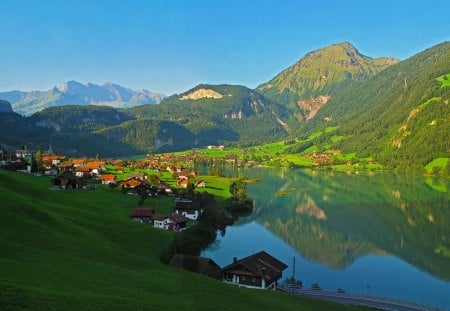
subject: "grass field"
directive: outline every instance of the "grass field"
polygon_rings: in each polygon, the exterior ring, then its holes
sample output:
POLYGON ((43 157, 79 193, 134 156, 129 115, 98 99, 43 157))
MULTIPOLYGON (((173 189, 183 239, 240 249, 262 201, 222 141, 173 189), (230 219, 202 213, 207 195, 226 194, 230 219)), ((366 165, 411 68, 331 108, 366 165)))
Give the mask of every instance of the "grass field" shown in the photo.
POLYGON ((436 167, 437 168, 440 170, 444 170, 448 163, 450 159, 448 158, 436 158, 425 166, 425 169, 427 174, 431 174, 432 173, 434 168, 436 167))
POLYGON ((448 74, 446 74, 441 76, 435 79, 441 83, 441 88, 447 87, 450 86, 450 73, 448 74))
MULTIPOLYGON (((121 194, 119 189, 100 188, 96 190, 84 191, 75 190, 67 191, 49 189, 50 178, 29 176, 0 170, 0 310, 7 310, 228 310, 258 310, 262 309, 279 310, 341 310, 353 308, 288 295, 283 293, 240 289, 194 274, 163 265, 159 260, 160 253, 171 241, 173 234, 131 221, 128 217, 130 208, 137 206, 138 197, 121 194)), ((155 204, 156 209, 163 204, 156 200, 146 200, 146 204, 155 204)))

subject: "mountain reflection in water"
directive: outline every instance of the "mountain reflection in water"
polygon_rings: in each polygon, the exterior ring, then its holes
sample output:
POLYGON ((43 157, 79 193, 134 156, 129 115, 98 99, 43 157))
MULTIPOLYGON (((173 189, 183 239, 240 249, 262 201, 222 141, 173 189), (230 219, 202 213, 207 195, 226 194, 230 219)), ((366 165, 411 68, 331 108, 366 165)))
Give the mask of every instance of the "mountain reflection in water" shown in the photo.
MULTIPOLYGON (((228 241, 227 233, 205 253, 213 258, 223 256, 228 244, 235 243, 234 247, 228 247, 230 251, 239 253, 227 254, 228 258, 247 256, 252 241, 257 245, 261 244, 257 237, 245 244, 246 238, 246 228, 252 228, 252 223, 258 224, 266 228, 267 233, 258 233, 260 238, 271 233, 276 237, 273 241, 281 240, 294 250, 293 256, 298 256, 309 262, 320 265, 330 275, 339 270, 343 278, 347 272, 358 259, 374 262, 366 267, 367 275, 379 269, 381 275, 391 269, 407 271, 406 265, 415 266, 410 269, 419 273, 431 274, 425 278, 436 279, 439 284, 428 285, 430 287, 437 286, 437 295, 443 290, 450 290, 450 217, 449 194, 435 189, 420 176, 399 175, 388 173, 374 173, 349 174, 330 171, 315 172, 310 170, 261 168, 243 170, 244 174, 250 177, 261 178, 261 183, 248 184, 248 195, 254 202, 254 211, 250 216, 242 218, 228 231, 239 237, 239 241, 228 241), (380 264, 384 260, 396 264, 380 264)), ((438 300, 440 306, 450 307, 449 298, 429 297, 428 304, 438 300)), ((411 281, 422 280, 420 287, 426 286, 425 281, 410 272, 411 281)), ((385 279, 385 287, 401 287, 403 284, 387 284, 385 279)), ((276 256, 286 257, 286 254, 272 254, 276 256)), ((276 249, 276 246, 267 244, 267 247, 276 249)), ((368 285, 376 280, 366 280, 368 285)))

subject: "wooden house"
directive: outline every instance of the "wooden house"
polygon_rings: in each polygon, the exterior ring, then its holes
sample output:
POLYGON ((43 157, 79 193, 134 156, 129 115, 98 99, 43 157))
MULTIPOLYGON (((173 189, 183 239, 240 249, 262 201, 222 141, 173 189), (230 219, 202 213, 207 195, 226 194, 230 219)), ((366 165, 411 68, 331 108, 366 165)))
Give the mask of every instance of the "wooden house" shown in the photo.
POLYGON ((104 174, 100 176, 100 177, 102 184, 115 184, 116 182, 116 175, 108 174, 104 174))
POLYGON ((168 230, 174 231, 177 232, 184 230, 186 227, 187 222, 188 220, 185 216, 181 215, 174 214, 170 216, 170 222, 168 226, 168 230))
POLYGON ((177 185, 182 188, 187 188, 187 187, 189 183, 189 179, 190 178, 182 176, 184 177, 181 177, 177 178, 177 185))
POLYGON ((203 180, 198 180, 195 184, 195 188, 206 188, 206 182, 203 180))
POLYGON ((282 277, 282 273, 287 267, 287 265, 273 257, 264 251, 262 251, 239 260, 233 257, 233 263, 227 266, 222 269, 222 278, 223 282, 243 287, 261 289, 275 289, 277 285, 277 281, 282 277))
POLYGON ((82 177, 86 175, 91 175, 91 171, 92 171, 89 167, 83 166, 77 166, 79 167, 75 167, 74 170, 76 177, 82 177))
POLYGON ((73 173, 66 171, 52 180, 52 186, 54 187, 58 187, 62 189, 76 189, 77 187, 77 178, 73 173))
POLYGON ((131 173, 129 177, 130 179, 134 179, 138 180, 143 181, 146 179, 146 175, 145 177, 144 173, 131 173))
POLYGON ((152 208, 133 208, 130 213, 130 218, 141 223, 145 223, 148 224, 152 222, 154 213, 154 209, 152 208))
POLYGON ((184 230, 186 227, 187 221, 188 219, 182 215, 178 215, 174 214, 174 215, 167 216, 163 215, 154 215, 153 218, 154 227, 166 230, 176 231, 176 232, 184 230))

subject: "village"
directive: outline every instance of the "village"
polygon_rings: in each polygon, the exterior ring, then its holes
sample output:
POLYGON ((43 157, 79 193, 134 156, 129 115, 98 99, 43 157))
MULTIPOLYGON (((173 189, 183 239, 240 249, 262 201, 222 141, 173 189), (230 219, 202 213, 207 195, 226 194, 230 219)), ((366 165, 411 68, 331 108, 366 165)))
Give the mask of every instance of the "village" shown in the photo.
MULTIPOLYGON (((0 165, 19 172, 41 176, 52 176, 50 188, 56 190, 95 190, 99 188, 112 189, 119 188, 124 195, 135 195, 139 200, 140 205, 147 199, 165 197, 171 198, 173 203, 173 212, 169 214, 158 213, 157 208, 138 206, 130 210, 129 216, 130 220, 159 229, 179 233, 194 225, 200 220, 202 215, 211 206, 205 206, 205 202, 193 194, 194 190, 205 190, 207 184, 200 171, 194 169, 194 162, 210 163, 213 159, 206 157, 201 157, 195 153, 177 155, 171 154, 152 156, 142 160, 103 160, 84 157, 80 158, 71 158, 61 155, 32 153, 26 150, 18 150, 14 152, 1 152, 0 165)), ((167 264, 172 266, 190 271, 241 287, 265 289, 276 289, 278 282, 287 266, 263 250, 239 260, 234 256, 230 264, 222 268, 210 258, 202 258, 191 254, 175 253, 167 264)), ((229 155, 218 160, 235 166, 238 162, 236 155, 229 155)))

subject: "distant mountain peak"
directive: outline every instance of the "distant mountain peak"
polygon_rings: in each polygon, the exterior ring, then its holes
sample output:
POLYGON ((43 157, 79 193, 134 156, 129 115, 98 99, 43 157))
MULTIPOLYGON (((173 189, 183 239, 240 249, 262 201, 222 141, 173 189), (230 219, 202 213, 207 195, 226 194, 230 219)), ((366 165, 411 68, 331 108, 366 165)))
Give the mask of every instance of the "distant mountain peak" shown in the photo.
POLYGON ((326 101, 318 100, 325 95, 328 99, 355 81, 365 80, 383 70, 387 67, 399 61, 393 58, 373 58, 361 54, 353 45, 348 42, 340 42, 308 53, 291 66, 287 68, 268 82, 259 86, 257 90, 269 98, 297 111, 296 116, 298 120, 311 119, 322 106, 326 104, 326 101), (315 109, 307 108, 311 106, 315 109))
POLYGON ((111 82, 107 82, 101 85, 88 82, 84 84, 74 80, 70 80, 63 83, 58 87, 54 87, 46 92, 41 91, 25 92, 18 91, 10 92, 0 92, 0 98, 8 100, 11 104, 15 112, 25 115, 29 115, 49 107, 69 105, 100 105, 109 106, 117 108, 127 108, 139 105, 154 104, 159 104, 160 101, 165 98, 165 95, 158 93, 154 93, 144 89, 136 91, 111 82))
POLYGON ((77 88, 82 88, 85 86, 81 83, 73 80, 71 80, 61 84, 58 88, 59 92, 64 93, 68 92, 70 89, 77 88))

